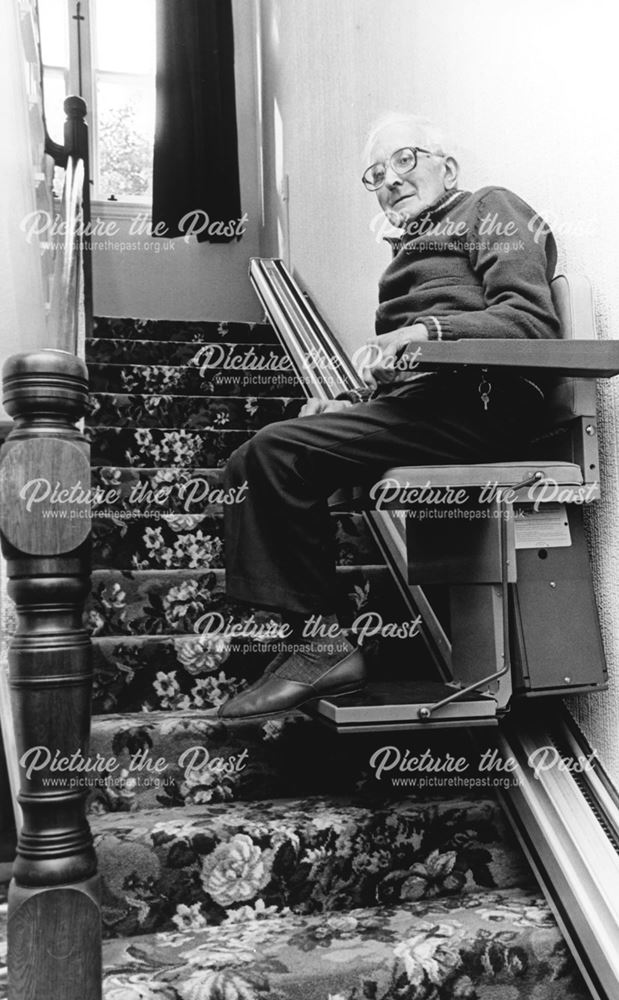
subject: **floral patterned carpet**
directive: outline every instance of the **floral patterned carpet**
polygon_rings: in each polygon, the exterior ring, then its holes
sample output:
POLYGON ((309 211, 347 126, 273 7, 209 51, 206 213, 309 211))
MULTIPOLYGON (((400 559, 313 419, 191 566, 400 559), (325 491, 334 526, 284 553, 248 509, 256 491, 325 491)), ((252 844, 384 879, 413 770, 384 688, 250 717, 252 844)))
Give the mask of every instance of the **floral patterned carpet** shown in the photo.
POLYGON ((103 887, 104 930, 107 936, 127 935, 181 926, 187 907, 205 924, 218 924, 235 914, 256 910, 276 913, 289 909, 296 913, 313 914, 465 894, 470 889, 531 885, 531 877, 503 822, 497 805, 492 802, 387 802, 364 805, 352 798, 316 797, 308 799, 277 799, 192 806, 173 812, 157 810, 101 817, 92 822, 103 887))
MULTIPOLYGON (((103 1000, 364 1000, 587 1000, 589 994, 573 964, 550 911, 536 893, 520 890, 471 893, 464 897, 369 909, 355 909, 318 917, 283 912, 272 914, 258 906, 251 914, 236 912, 216 927, 206 927, 195 908, 186 907, 178 919, 179 930, 104 942, 103 1000)), ((0 944, 0 1000, 6 999, 6 971, 0 944)), ((5 940, 6 906, 0 906, 0 932, 5 940)))
MULTIPOLYGON (((223 512, 221 470, 230 452, 265 423, 297 415, 303 391, 270 327, 258 324, 218 323, 179 323, 99 319, 86 351, 93 391, 88 431, 92 446, 93 482, 99 497, 93 523, 93 582, 86 617, 95 647, 95 713, 216 709, 223 700, 260 674, 274 652, 273 643, 237 642, 201 634, 197 624, 210 614, 211 621, 258 622, 265 634, 278 626, 278 615, 238 607, 226 597, 223 564, 223 512), (165 384, 151 377, 154 369, 165 369, 169 376, 165 384), (219 383, 222 370, 236 380, 219 383), (260 396, 252 395, 259 379, 260 396)), ((338 511, 332 515, 339 582, 339 615, 343 625, 352 626, 363 616, 374 615, 374 621, 401 622, 408 614, 359 513, 338 511)), ((410 644, 383 639, 369 650, 377 664, 387 655, 395 671, 410 659, 410 644)), ((416 660, 425 655, 418 642, 416 660)))
MULTIPOLYGON (((430 740, 390 734, 338 737, 302 713, 260 722, 220 721, 215 714, 222 701, 259 675, 277 647, 278 615, 236 605, 226 597, 223 562, 221 470, 230 452, 262 425, 297 414, 304 393, 271 329, 266 325, 99 319, 87 350, 93 396, 88 431, 92 443, 93 483, 100 492, 93 528, 94 578, 85 616, 94 644, 95 685, 90 753, 101 765, 87 780, 89 813, 102 883, 105 1000, 585 1000, 589 995, 486 779, 462 788, 439 782, 421 789, 376 773, 376 756, 387 743, 394 753, 423 753, 430 740), (232 640, 223 634, 204 636, 198 624, 208 619, 255 626, 256 639, 232 640)), ((357 513, 332 514, 337 553, 340 620, 355 634, 362 616, 402 623, 408 614, 357 513)), ((366 644, 372 672, 400 676, 427 668, 421 640, 378 638, 366 644)), ((0 1000, 6 997, 6 902, 0 902, 0 1000)), ((462 734, 437 734, 432 745, 436 755, 463 753, 462 734)))

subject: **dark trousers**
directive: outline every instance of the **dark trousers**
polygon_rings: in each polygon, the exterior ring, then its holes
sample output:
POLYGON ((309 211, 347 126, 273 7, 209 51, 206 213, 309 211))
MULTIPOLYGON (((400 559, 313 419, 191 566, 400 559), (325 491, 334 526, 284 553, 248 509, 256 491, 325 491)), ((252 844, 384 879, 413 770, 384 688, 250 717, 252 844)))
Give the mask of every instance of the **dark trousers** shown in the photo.
POLYGON ((543 399, 535 388, 521 378, 509 377, 493 385, 486 411, 478 392, 479 376, 451 374, 416 381, 401 394, 387 394, 338 412, 288 420, 266 426, 232 455, 226 467, 226 486, 233 487, 248 483, 245 501, 225 508, 226 524, 225 546, 227 591, 231 597, 256 605, 297 613, 332 613, 335 609, 335 580, 334 543, 327 499, 339 488, 376 483, 388 468, 399 465, 471 464, 492 461, 526 458, 526 443, 540 420, 543 399))

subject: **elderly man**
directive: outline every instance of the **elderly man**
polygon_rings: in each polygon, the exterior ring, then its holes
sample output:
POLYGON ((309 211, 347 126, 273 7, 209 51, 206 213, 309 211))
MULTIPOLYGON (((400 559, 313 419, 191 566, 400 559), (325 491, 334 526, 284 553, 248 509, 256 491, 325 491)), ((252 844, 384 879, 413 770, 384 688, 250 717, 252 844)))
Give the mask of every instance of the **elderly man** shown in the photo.
POLYGON ((477 463, 514 457, 538 422, 544 399, 544 383, 512 375, 501 376, 490 384, 469 373, 402 374, 393 362, 417 342, 468 337, 553 338, 560 332, 549 288, 556 260, 555 242, 549 231, 532 225, 537 213, 505 188, 487 187, 474 193, 458 188, 458 164, 431 123, 416 117, 391 115, 377 123, 368 140, 363 184, 376 195, 384 213, 403 233, 392 241, 393 256, 380 281, 376 328, 380 356, 363 372, 372 398, 357 396, 327 404, 309 401, 299 418, 268 425, 233 454, 226 469, 229 486, 249 483, 246 502, 226 509, 227 592, 234 598, 281 611, 288 626, 288 642, 257 683, 222 706, 221 716, 251 718, 286 712, 318 697, 360 690, 366 680, 363 652, 349 643, 336 618, 335 569, 327 499, 337 488, 374 482, 392 465, 477 463), (321 615, 322 632, 309 637, 306 623, 311 615, 321 615))

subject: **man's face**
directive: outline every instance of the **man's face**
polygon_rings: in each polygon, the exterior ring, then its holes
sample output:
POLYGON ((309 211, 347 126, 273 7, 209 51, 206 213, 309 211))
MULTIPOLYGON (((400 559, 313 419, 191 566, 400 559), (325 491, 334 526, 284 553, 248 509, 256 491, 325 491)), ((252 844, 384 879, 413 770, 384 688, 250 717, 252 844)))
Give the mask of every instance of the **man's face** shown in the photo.
POLYGON ((376 192, 379 203, 392 225, 403 227, 406 223, 420 215, 432 205, 449 189, 455 186, 455 176, 443 156, 418 153, 417 166, 404 176, 397 175, 388 162, 394 152, 404 147, 417 147, 428 148, 422 137, 411 132, 411 128, 404 124, 387 126, 379 133, 371 151, 370 163, 381 162, 385 164, 386 170, 385 182, 376 192))

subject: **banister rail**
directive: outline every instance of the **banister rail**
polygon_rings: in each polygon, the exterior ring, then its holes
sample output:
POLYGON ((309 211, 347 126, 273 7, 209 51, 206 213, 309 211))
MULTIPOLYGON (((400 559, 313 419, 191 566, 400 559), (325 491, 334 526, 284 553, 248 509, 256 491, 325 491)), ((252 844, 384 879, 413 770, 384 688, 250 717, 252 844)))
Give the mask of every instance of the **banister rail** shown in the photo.
POLYGON ((90 219, 88 129, 85 119, 87 108, 82 97, 70 96, 63 102, 66 116, 64 131, 64 145, 60 146, 47 138, 46 150, 65 171, 62 204, 61 242, 57 250, 48 327, 50 343, 57 349, 69 351, 83 358, 85 354, 85 339, 92 327, 92 267, 89 231, 90 219))
POLYGON ((11 705, 20 775, 19 802, 23 815, 9 895, 8 922, 9 994, 12 1000, 99 1000, 101 993, 101 937, 99 893, 95 854, 85 812, 84 762, 88 753, 92 675, 90 640, 82 624, 83 605, 90 586, 90 509, 78 500, 90 484, 89 446, 76 425, 86 409, 88 392, 87 371, 84 362, 65 351, 47 350, 10 357, 3 368, 4 404, 15 423, 0 453, 0 539, 9 577, 9 593, 16 603, 18 626, 8 648, 11 705), (62 502, 73 492, 78 499, 62 502))
POLYGON ((61 247, 57 251, 48 328, 50 342, 58 348, 83 357, 84 351, 81 343, 83 324, 80 317, 82 288, 81 274, 82 262, 81 237, 79 233, 82 214, 82 193, 84 178, 84 161, 69 157, 67 162, 62 204, 63 225, 66 229, 61 247))

